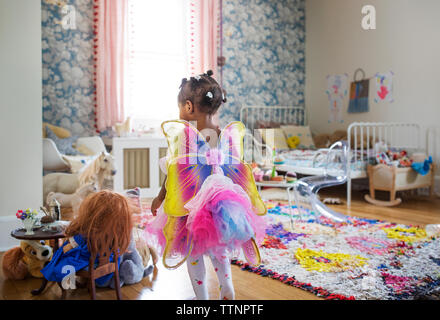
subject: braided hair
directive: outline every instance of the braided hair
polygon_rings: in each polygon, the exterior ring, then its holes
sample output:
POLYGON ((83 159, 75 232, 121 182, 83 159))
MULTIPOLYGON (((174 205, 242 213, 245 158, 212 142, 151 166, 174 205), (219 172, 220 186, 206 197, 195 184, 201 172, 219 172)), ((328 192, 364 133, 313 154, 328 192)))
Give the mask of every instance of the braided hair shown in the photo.
POLYGON ((202 112, 212 115, 218 110, 222 103, 226 103, 226 91, 222 89, 215 79, 212 77, 213 73, 212 70, 208 70, 207 72, 198 76, 190 77, 190 79, 184 78, 181 83, 178 98, 179 105, 184 104, 188 100, 202 112))

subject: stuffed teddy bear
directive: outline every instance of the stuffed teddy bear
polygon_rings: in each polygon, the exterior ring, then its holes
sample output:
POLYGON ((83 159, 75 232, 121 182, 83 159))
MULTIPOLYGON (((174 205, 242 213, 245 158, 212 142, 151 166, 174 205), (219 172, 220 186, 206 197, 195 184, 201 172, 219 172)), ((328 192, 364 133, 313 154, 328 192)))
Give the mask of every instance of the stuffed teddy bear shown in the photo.
POLYGON ((329 145, 331 145, 338 141, 347 140, 347 132, 343 130, 335 130, 329 137, 329 145))
MULTIPOLYGON (((136 241, 132 239, 128 247, 126 252, 121 256, 121 261, 119 266, 119 270, 120 286, 134 284, 140 282, 143 278, 147 276, 153 271, 154 267, 153 265, 147 266, 149 267, 144 267, 144 263, 143 258, 146 259, 139 252, 136 247, 136 241)), ((146 250, 151 248, 146 247, 145 251, 148 251, 148 255, 147 264, 151 255, 154 265, 155 265, 157 261, 157 256, 152 249, 153 254, 148 250, 146 250)), ((99 286, 102 287, 110 287, 114 289, 115 284, 114 283, 113 276, 105 283, 99 286)))
POLYGON ((326 148, 330 146, 330 135, 328 134, 322 133, 324 134, 317 134, 313 136, 313 138, 314 144, 316 148, 326 148))
POLYGON ((16 247, 9 250, 3 255, 2 266, 3 272, 6 278, 14 280, 22 280, 28 275, 38 278, 44 278, 40 271, 44 266, 52 257, 53 252, 52 248, 43 242, 28 240, 24 240, 20 242, 20 247, 16 247))

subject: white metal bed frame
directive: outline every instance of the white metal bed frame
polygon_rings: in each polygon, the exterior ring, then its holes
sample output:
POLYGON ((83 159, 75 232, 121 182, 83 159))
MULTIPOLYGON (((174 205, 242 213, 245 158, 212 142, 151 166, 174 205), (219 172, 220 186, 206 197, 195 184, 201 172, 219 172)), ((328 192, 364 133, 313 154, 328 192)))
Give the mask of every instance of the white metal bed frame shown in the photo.
MULTIPOLYGON (((368 161, 370 156, 375 153, 375 142, 379 141, 383 141, 393 148, 403 148, 409 150, 420 150, 420 126, 414 123, 382 122, 355 122, 350 124, 347 130, 347 140, 349 157, 347 159, 347 206, 351 207, 351 195, 352 179, 363 178, 367 177, 365 165, 368 161), (364 145, 364 134, 368 137, 372 137, 372 146, 368 143, 364 145), (351 166, 352 163, 358 164, 358 160, 360 165, 360 170, 352 171, 351 166)), ((299 107, 258 106, 246 106, 241 109, 240 115, 240 119, 245 125, 248 131, 247 136, 252 136, 252 151, 255 146, 262 148, 265 147, 271 149, 267 146, 255 139, 254 132, 257 120, 279 122, 282 124, 299 125, 307 125, 306 109, 299 107), (290 121, 302 113, 301 121, 290 121)), ((306 172, 301 172, 294 168, 297 173, 316 175, 323 174, 324 169, 316 168, 307 168, 306 172)), ((319 149, 323 152, 328 149, 319 149)))
POLYGON ((265 106, 247 106, 240 109, 240 121, 244 123, 247 130, 244 143, 245 145, 245 150, 252 150, 251 154, 245 154, 245 159, 248 161, 255 161, 255 153, 259 154, 263 153, 262 149, 266 148, 266 155, 271 158, 272 150, 269 146, 264 144, 261 140, 258 140, 254 134, 257 127, 257 121, 273 121, 281 124, 290 125, 294 124, 297 125, 307 125, 307 116, 306 111, 303 107, 295 106, 291 107, 285 106, 273 106, 269 107, 265 106), (256 151, 255 152, 255 148, 260 150, 256 151))
POLYGON ((383 141, 392 148, 412 150, 421 150, 420 139, 420 125, 413 123, 383 122, 355 122, 350 124, 347 130, 347 134, 349 157, 347 160, 347 206, 351 206, 351 187, 353 178, 367 178, 366 168, 360 167, 362 174, 355 176, 352 175, 351 170, 352 168, 351 163, 360 161, 361 165, 367 163, 372 151, 376 154, 374 142, 383 141), (373 147, 368 142, 364 147, 364 134, 368 137, 372 137, 373 147), (357 145, 359 140, 360 146, 357 145), (353 139, 353 146, 351 143, 353 139))
POLYGON ((257 121, 274 121, 282 124, 307 125, 307 116, 306 111, 304 107, 294 106, 273 106, 269 107, 265 106, 246 106, 240 109, 240 120, 245 124, 247 129, 251 130, 253 132, 257 121))

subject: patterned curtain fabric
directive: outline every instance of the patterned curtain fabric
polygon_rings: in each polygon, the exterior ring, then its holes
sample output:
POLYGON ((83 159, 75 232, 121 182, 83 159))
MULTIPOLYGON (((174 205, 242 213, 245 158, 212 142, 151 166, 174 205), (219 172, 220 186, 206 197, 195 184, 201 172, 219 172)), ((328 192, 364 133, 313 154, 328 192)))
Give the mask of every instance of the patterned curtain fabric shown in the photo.
POLYGON ((95 32, 96 92, 95 117, 95 128, 98 133, 102 130, 124 120, 124 71, 126 64, 128 29, 128 0, 94 0, 95 32))
POLYGON ((218 52, 221 39, 220 35, 221 19, 221 0, 187 0, 189 20, 189 42, 187 48, 188 49, 190 74, 193 75, 204 73, 208 70, 212 70, 214 73, 213 77, 219 81, 220 77, 217 66, 218 52))

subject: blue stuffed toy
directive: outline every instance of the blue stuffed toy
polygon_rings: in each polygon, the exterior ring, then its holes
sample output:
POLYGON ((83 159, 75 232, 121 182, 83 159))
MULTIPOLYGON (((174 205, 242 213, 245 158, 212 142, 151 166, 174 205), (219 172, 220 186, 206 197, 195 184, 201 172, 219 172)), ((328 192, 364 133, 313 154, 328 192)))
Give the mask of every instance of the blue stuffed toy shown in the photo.
POLYGON ((423 162, 416 162, 411 165, 412 168, 417 172, 423 176, 429 173, 430 167, 430 166, 432 163, 432 156, 429 156, 429 159, 427 159, 423 162))
MULTIPOLYGON (((120 286, 134 284, 139 282, 145 277, 152 273, 155 266, 151 265, 145 268, 143 263, 143 259, 136 248, 136 245, 134 239, 132 239, 128 247, 126 252, 122 255, 120 264, 119 268, 120 286)), ((114 289, 115 285, 113 277, 111 277, 108 281, 98 286, 101 287, 110 287, 114 289)))

